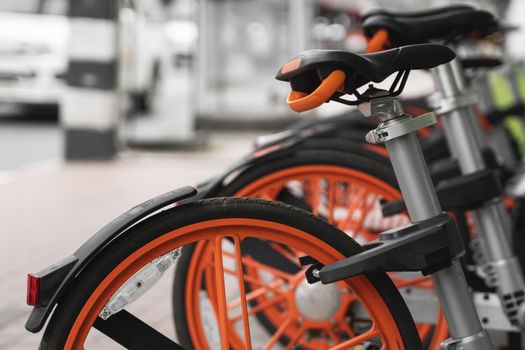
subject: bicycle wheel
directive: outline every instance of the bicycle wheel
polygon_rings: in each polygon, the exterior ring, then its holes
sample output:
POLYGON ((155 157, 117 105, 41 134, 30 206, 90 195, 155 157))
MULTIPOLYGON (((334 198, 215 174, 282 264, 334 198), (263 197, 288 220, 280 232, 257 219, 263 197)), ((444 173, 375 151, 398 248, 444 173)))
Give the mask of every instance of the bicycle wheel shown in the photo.
MULTIPOLYGON (((362 157, 350 154, 330 151, 309 151, 300 151, 291 157, 274 161, 263 166, 250 168, 225 188, 219 195, 232 195, 242 197, 256 197, 286 202, 298 206, 326 219, 356 240, 363 243, 378 238, 377 234, 386 229, 408 223, 408 219, 406 215, 389 218, 382 217, 379 199, 394 200, 400 197, 392 170, 384 164, 362 157)), ((196 298, 202 299, 207 289, 197 276, 203 275, 202 270, 209 258, 202 254, 206 249, 202 247, 191 247, 177 267, 177 274, 185 280, 186 290, 193 290, 193 294, 174 291, 174 314, 178 326, 187 322, 189 314, 195 328, 199 325, 194 320, 200 316, 191 314, 196 298)), ((432 344, 431 350, 439 348, 440 341, 447 338, 448 330, 440 311, 436 311, 437 328, 428 323, 417 326, 422 339, 427 344, 432 344)), ((271 334, 279 329, 281 316, 286 310, 282 308, 269 308, 255 315, 271 334)), ((428 278, 409 278, 397 276, 391 276, 397 284, 406 290, 410 288, 432 294, 432 286, 428 278)), ((260 279, 260 274, 255 268, 246 272, 254 280, 260 279)), ((264 305, 267 301, 262 296, 252 303, 264 305)), ((340 319, 332 319, 331 322, 344 323, 342 314, 340 319)), ((283 344, 288 341, 288 337, 282 337, 283 344)), ((267 247, 271 250, 279 250, 279 247, 267 247)), ((187 332, 183 332, 180 337, 186 337, 187 332)), ((246 288, 250 291, 251 285, 247 284, 246 288)), ((183 329, 182 325, 177 330, 183 329)))
MULTIPOLYGON (((111 302, 125 291, 129 296, 129 285, 139 288, 149 282, 145 271, 167 256, 177 256, 178 248, 203 242, 213 247, 210 252, 214 257, 214 274, 206 276, 215 296, 213 301, 219 327, 222 349, 250 349, 253 342, 264 342, 269 350, 275 342, 275 334, 256 340, 254 320, 249 316, 256 311, 247 302, 254 296, 245 292, 244 285, 247 281, 244 271, 253 264, 265 264, 252 249, 261 244, 281 245, 309 255, 326 264, 360 251, 360 246, 332 226, 306 212, 283 204, 251 199, 220 198, 202 201, 167 210, 132 227, 126 239, 116 239, 83 271, 58 305, 45 331, 41 345, 43 349, 72 349, 89 348, 90 335, 97 329, 126 347, 135 349, 168 348, 176 345, 160 333, 147 331, 148 327, 125 309, 103 320, 102 315, 105 310, 112 310, 111 302)), ((370 276, 359 276, 340 283, 327 286, 317 285, 317 291, 326 289, 336 292, 343 289, 352 292, 347 308, 357 308, 366 314, 367 327, 361 327, 358 334, 346 329, 333 329, 338 339, 322 348, 347 349, 355 348, 367 342, 390 349, 418 349, 421 345, 410 315, 399 294, 385 274, 370 276)), ((293 281, 307 290, 309 285, 304 283, 304 269, 298 266, 298 262, 282 255, 280 260, 287 260, 288 271, 267 265, 274 274, 274 296, 285 281, 293 281)), ((309 334, 299 331, 287 348, 303 343, 309 334)), ((283 332, 303 326, 289 317, 283 332)), ((199 338, 198 350, 209 348, 205 338, 199 338)), ((286 302, 294 303, 290 298, 286 302)))

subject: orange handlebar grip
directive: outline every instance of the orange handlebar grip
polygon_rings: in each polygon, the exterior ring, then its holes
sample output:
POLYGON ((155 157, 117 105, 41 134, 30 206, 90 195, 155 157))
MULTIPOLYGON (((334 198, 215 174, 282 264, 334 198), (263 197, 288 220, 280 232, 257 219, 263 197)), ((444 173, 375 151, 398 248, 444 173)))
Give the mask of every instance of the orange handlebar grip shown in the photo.
POLYGON ((312 93, 308 94, 292 90, 289 95, 287 101, 289 107, 296 112, 303 112, 318 107, 330 99, 330 98, 335 92, 341 88, 345 80, 346 76, 344 72, 340 70, 335 70, 324 80, 322 82, 312 93))
POLYGON ((389 40, 389 36, 388 32, 384 29, 379 29, 372 37, 367 43, 367 53, 372 53, 381 51, 385 49, 385 45, 387 44, 389 40))

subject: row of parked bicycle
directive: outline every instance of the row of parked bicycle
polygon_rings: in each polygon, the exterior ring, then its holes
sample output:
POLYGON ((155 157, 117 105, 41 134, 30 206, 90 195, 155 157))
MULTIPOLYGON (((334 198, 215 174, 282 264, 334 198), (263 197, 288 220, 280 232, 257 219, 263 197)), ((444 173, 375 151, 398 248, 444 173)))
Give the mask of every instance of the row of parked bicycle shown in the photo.
POLYGON ((511 137, 488 141, 488 133, 505 128, 505 115, 523 113, 521 104, 488 116, 481 115, 468 72, 479 72, 503 63, 484 57, 456 58, 455 48, 483 41, 510 29, 488 12, 461 4, 411 13, 395 13, 376 9, 362 14, 363 30, 368 40, 368 54, 328 50, 305 51, 282 66, 276 78, 291 85, 288 106, 299 113, 331 101, 359 107, 340 117, 302 122, 266 140, 227 171, 196 188, 184 187, 151 199, 112 221, 69 257, 40 272, 28 276, 28 304, 34 306, 25 328, 38 333, 49 319, 40 345, 44 349, 75 349, 97 347, 96 332, 129 349, 424 349, 494 350, 488 331, 506 332, 508 349, 521 349, 521 333, 525 326, 525 283, 523 275, 525 256, 525 171, 519 166, 522 156, 511 137), (148 324, 127 308, 167 274, 171 265, 176 269, 172 291, 176 341, 148 324), (399 98, 413 69, 431 70, 437 91, 427 99, 407 101, 399 98), (388 90, 373 86, 394 74, 395 78, 388 90), (509 167, 502 154, 513 156, 515 166, 509 167))

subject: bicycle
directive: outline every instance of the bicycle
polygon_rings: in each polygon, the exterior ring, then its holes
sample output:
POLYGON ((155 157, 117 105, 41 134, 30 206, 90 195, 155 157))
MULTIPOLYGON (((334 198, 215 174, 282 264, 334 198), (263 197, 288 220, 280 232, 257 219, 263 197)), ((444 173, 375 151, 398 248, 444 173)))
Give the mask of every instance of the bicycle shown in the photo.
MULTIPOLYGON (((185 204, 151 215, 160 208, 196 194, 192 188, 182 189, 145 203, 112 222, 70 257, 38 275, 29 275, 29 302, 35 306, 26 326, 34 331, 41 327, 58 301, 43 337, 42 348, 77 348, 83 346, 88 334, 93 327, 125 346, 133 348, 172 348, 177 346, 123 308, 137 298, 175 261, 180 258, 180 247, 201 240, 210 241, 216 266, 214 280, 209 281, 216 296, 222 349, 251 347, 248 313, 255 307, 248 304, 246 285, 256 285, 262 281, 245 280, 245 270, 260 263, 258 259, 267 244, 281 248, 278 261, 288 264, 289 270, 268 268, 269 275, 274 274, 271 290, 277 295, 284 280, 298 288, 306 285, 304 271, 294 259, 300 253, 309 257, 301 263, 313 264, 306 272, 310 281, 317 276, 325 282, 342 281, 328 286, 315 287, 335 293, 349 289, 347 307, 360 305, 369 317, 348 322, 349 328, 325 328, 330 322, 304 318, 300 325, 291 320, 285 321, 266 343, 269 348, 286 335, 289 349, 314 335, 303 328, 308 324, 332 334, 330 343, 321 341, 323 345, 337 344, 332 348, 347 348, 375 344, 391 348, 419 349, 421 344, 412 320, 398 292, 383 271, 398 270, 422 270, 432 275, 452 336, 448 344, 461 344, 466 349, 491 349, 490 341, 477 316, 458 258, 464 249, 449 216, 442 213, 414 131, 435 122, 434 117, 413 118, 403 113, 394 95, 401 93, 403 84, 389 92, 371 87, 361 95, 356 89, 371 82, 379 82, 395 72, 406 81, 409 70, 432 68, 451 61, 456 56, 448 47, 432 44, 402 47, 367 56, 341 52, 312 51, 304 54, 298 67, 282 70, 279 78, 290 81, 296 90, 297 78, 305 74, 309 78, 302 83, 317 82, 316 94, 329 98, 341 87, 343 93, 354 95, 361 108, 369 107, 369 114, 380 112, 389 129, 400 124, 405 126, 403 134, 387 136, 386 144, 411 217, 417 223, 409 227, 383 234, 383 241, 377 242, 364 251, 352 239, 324 221, 300 210, 281 204, 251 199, 214 199, 185 204), (382 252, 376 258, 386 258, 393 247, 412 248, 412 256, 401 254, 393 265, 376 266, 376 271, 354 271, 344 268, 344 279, 338 266, 347 264, 349 260, 340 260, 345 256, 369 260, 372 252, 382 252), (229 323, 224 274, 228 269, 238 284, 241 327, 238 333, 229 323), (224 252, 240 265, 233 270, 222 261, 224 252), (315 71, 319 72, 324 80, 311 80, 315 71), (225 250, 223 245, 230 245, 231 250, 225 250), (450 306, 461 305, 461 310, 450 306)), ((347 310, 335 310, 350 318, 347 310)), ((386 130, 380 127, 375 132, 386 130)))
MULTIPOLYGON (((267 147, 281 146, 266 154, 272 155, 264 159, 255 157, 249 161, 236 166, 225 174, 235 174, 241 169, 246 168, 233 180, 229 178, 227 184, 222 183, 225 176, 208 185, 212 189, 204 189, 203 194, 208 190, 214 195, 242 196, 257 197, 283 201, 303 208, 322 216, 339 227, 361 243, 375 239, 380 231, 403 224, 407 217, 399 217, 389 222, 383 219, 382 227, 374 227, 372 234, 362 227, 368 215, 359 215, 359 219, 349 222, 335 220, 327 214, 347 206, 339 200, 334 203, 333 198, 346 196, 350 213, 354 211, 369 213, 368 218, 382 216, 380 206, 372 206, 363 198, 380 197, 391 202, 400 195, 396 183, 392 179, 392 170, 382 157, 362 149, 357 145, 350 147, 348 140, 341 141, 327 140, 308 140, 301 146, 294 149, 293 145, 305 137, 299 134, 294 141, 292 136, 285 145, 274 143, 267 147), (352 186, 359 188, 354 194, 339 188, 340 195, 321 189, 323 181, 327 188, 352 186), (342 175, 344 168, 335 173, 337 166, 349 167, 355 172, 342 175), (333 207, 327 210, 326 205, 315 202, 323 201, 322 194, 333 207), (302 185, 298 188, 303 192, 295 196, 289 192, 297 191, 297 182, 302 185), (324 192, 320 195, 310 196, 309 193, 324 192), (334 151, 346 151, 351 153, 339 154, 334 151), (343 160, 356 160, 344 164, 343 160), (320 166, 327 166, 320 172, 320 166), (316 187, 310 184, 317 182, 316 187)), ((488 191, 482 196, 477 196, 479 184, 483 184, 487 189, 497 187, 490 172, 473 175, 442 187, 440 198, 449 209, 463 210, 479 208, 487 201, 501 194, 498 190, 488 191), (458 190, 467 192, 460 199, 457 195, 458 190)), ((517 332, 518 328, 507 321, 503 311, 491 306, 497 298, 485 285, 483 281, 475 280, 478 311, 483 312, 483 318, 488 328, 517 332)), ((442 317, 434 311, 434 317, 415 315, 416 319, 421 322, 420 331, 422 338, 430 348, 437 348, 441 340, 447 338, 447 329, 442 317), (433 330, 428 326, 437 322, 438 326, 433 330)), ((176 291, 174 313, 179 325, 187 322, 184 314, 191 313, 192 297, 176 291)), ((473 14, 480 16, 482 23, 493 23, 493 17, 487 13, 467 6, 460 6, 456 17, 464 18, 473 14)), ((415 278, 412 285, 403 279, 396 279, 398 286, 410 287, 411 292, 415 289, 428 290, 429 284, 415 278)), ((278 322, 274 316, 263 317, 259 315, 270 332, 276 331, 278 322)), ((192 260, 186 257, 178 267, 178 272, 187 270, 192 260)), ((443 15, 458 11, 458 6, 440 9, 443 15)), ((427 298, 426 309, 431 311, 436 307, 432 298, 427 298)), ((404 295, 410 300, 421 299, 421 295, 412 296, 404 295)), ((404 206, 400 206, 393 213, 402 214, 404 206)), ((433 32, 426 34, 430 37, 438 35, 436 27, 433 32)), ((191 278, 189 283, 199 284, 199 280, 191 278)), ((178 334, 184 338, 192 338, 183 332, 178 334)), ((195 260, 202 261, 202 255, 196 255, 195 260)), ((335 125, 340 125, 345 120, 337 120, 335 125)), ((469 279, 478 278, 473 272, 469 279)), ((192 255, 191 248, 184 257, 192 255)), ((477 262, 469 261, 470 265, 475 266, 477 262)), ((429 14, 423 13, 420 17, 425 18, 429 14)), ((194 323, 198 316, 191 316, 194 323)), ((459 23, 456 19, 448 24, 459 23)), ((416 18, 419 14, 412 14, 412 18, 416 18)), ((326 128, 321 128, 321 133, 325 132, 326 128)), ((458 29, 452 26, 450 30, 458 29)))

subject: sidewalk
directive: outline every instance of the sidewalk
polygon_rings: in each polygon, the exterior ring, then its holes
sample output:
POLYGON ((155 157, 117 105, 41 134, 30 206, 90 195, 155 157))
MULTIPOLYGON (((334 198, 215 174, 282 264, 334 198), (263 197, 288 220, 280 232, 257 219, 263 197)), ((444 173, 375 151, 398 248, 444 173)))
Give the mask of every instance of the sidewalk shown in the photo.
MULTIPOLYGON (((74 252, 80 245, 105 224, 131 207, 152 197, 184 185, 193 185, 212 176, 225 168, 249 150, 254 135, 220 134, 211 138, 208 148, 200 151, 161 153, 145 153, 127 152, 115 161, 106 163, 44 164, 19 172, 0 184, 0 290, 0 349, 14 349, 21 350, 37 348, 41 334, 34 335, 24 330, 24 325, 31 308, 25 304, 26 276, 28 272, 35 272, 74 252)), ((167 307, 158 302, 149 313, 160 318, 167 307)), ((161 297, 170 302, 165 288, 161 297)))

